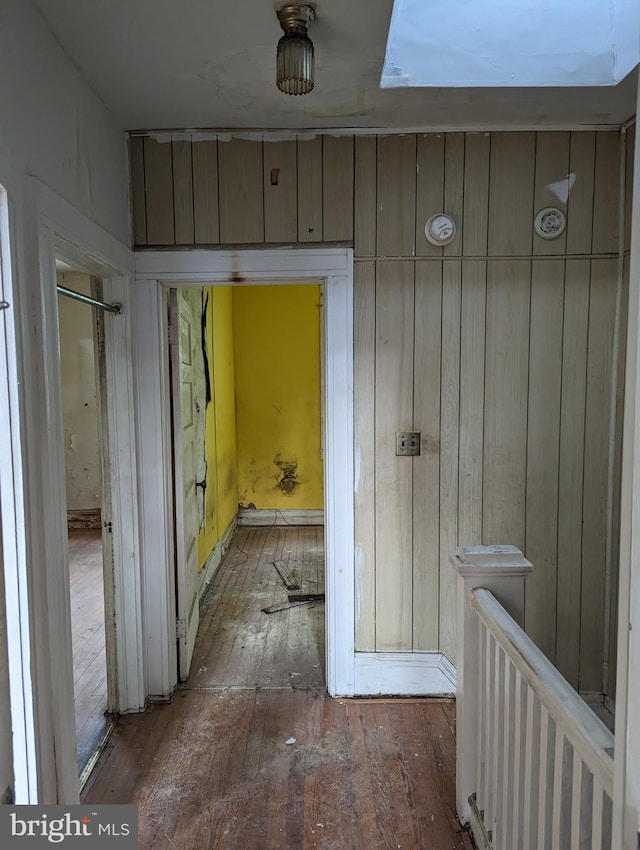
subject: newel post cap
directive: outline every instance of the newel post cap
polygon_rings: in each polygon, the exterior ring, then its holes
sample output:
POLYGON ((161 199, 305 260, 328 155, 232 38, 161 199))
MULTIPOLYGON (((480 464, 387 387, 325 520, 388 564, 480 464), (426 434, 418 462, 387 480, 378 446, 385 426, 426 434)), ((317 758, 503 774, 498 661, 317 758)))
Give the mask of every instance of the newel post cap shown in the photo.
POLYGON ((509 545, 489 545, 485 546, 461 546, 456 553, 450 556, 450 562, 462 578, 470 578, 478 576, 526 576, 533 570, 533 564, 524 557, 522 551, 515 546, 509 545))

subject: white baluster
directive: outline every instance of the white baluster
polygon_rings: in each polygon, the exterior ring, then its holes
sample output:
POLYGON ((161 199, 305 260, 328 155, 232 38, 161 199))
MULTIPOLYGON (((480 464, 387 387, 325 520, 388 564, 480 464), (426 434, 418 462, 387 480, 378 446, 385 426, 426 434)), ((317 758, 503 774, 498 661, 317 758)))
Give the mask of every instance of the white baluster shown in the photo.
POLYGON ((580 850, 581 832, 581 813, 582 791, 582 780, 583 762, 577 751, 574 748, 573 753, 572 787, 571 808, 571 846, 570 850, 580 850))
POLYGON ((546 846, 547 791, 547 779, 548 757, 549 735, 549 716, 546 708, 541 703, 540 708, 540 759, 538 775, 538 850, 547 850, 546 846))
POLYGON ((552 850, 566 850, 566 845, 562 847, 561 840, 562 793, 563 789, 563 769, 564 747, 565 739, 563 734, 556 726, 555 739, 555 752, 554 761, 553 784, 552 823, 552 850))
POLYGON ((592 821, 592 839, 591 844, 592 850, 602 850, 602 842, 603 834, 602 830, 603 812, 603 799, 604 793, 602 788, 594 776, 593 783, 593 798, 592 821))
POLYGON ((523 732, 526 727, 526 720, 523 714, 522 691, 522 677, 519 670, 514 667, 514 685, 515 689, 514 710, 514 757, 513 762, 514 776, 513 789, 512 847, 522 847, 522 822, 520 816, 521 799, 520 794, 522 782, 522 772, 521 767, 523 754, 522 749, 522 740, 523 732))
POLYGON ((480 628, 479 651, 478 690, 478 738, 477 755, 478 759, 476 776, 477 780, 477 787, 476 800, 479 811, 484 811, 486 803, 486 753, 487 749, 486 728, 486 720, 488 707, 487 703, 486 682, 486 646, 488 639, 487 628, 481 624, 480 628))

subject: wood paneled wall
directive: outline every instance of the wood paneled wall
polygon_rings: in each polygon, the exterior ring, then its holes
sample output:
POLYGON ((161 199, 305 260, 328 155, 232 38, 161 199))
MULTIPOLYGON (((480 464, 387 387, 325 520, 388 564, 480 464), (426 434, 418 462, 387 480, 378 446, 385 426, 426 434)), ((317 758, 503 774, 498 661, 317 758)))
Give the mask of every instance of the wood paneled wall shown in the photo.
POLYGON ((614 468, 614 486, 612 512, 612 547, 609 610, 609 646, 607 656, 607 670, 605 680, 605 690, 610 699, 615 700, 617 655, 618 609, 619 563, 620 539, 619 541, 622 455, 622 435, 624 404, 624 385, 626 362, 627 321, 630 277, 629 263, 631 240, 634 158, 636 127, 635 122, 627 130, 625 140, 624 224, 624 241, 623 270, 620 313, 621 317, 618 345, 618 359, 616 401, 616 422, 614 468))
POLYGON ((355 355, 357 648, 362 651, 442 649, 451 659, 455 656, 454 577, 447 558, 460 543, 510 543, 521 546, 536 566, 527 588, 526 629, 572 683, 588 690, 601 690, 606 649, 606 565, 614 534, 608 528, 612 423, 611 404, 618 275, 620 133, 587 131, 423 134, 370 137, 330 137, 265 142, 221 137, 206 140, 131 138, 135 246, 337 242, 355 245, 355 355), (534 214, 544 206, 560 206, 567 214, 567 231, 556 240, 543 240, 533 232, 534 214), (423 235, 426 218, 443 211, 455 216, 457 237, 444 248, 432 246, 423 235), (395 457, 395 431, 420 430, 423 450, 418 458, 395 457), (576 175, 566 204, 548 186, 576 175))

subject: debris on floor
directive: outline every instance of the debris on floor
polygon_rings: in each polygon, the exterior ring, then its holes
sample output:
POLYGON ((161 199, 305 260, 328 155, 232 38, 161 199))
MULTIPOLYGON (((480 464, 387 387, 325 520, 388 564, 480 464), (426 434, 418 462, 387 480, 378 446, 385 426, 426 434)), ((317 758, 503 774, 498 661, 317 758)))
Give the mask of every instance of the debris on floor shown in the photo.
POLYGON ((300 580, 295 572, 289 568, 288 563, 282 560, 275 560, 273 565, 280 576, 287 590, 300 590, 300 580))
POLYGON ((297 594, 288 594, 288 599, 290 603, 298 602, 321 601, 325 601, 325 593, 301 593, 297 594))
POLYGON ((262 608, 261 611, 266 614, 270 614, 289 609, 306 605, 311 605, 309 604, 315 600, 299 600, 295 601, 284 601, 268 607, 262 608))

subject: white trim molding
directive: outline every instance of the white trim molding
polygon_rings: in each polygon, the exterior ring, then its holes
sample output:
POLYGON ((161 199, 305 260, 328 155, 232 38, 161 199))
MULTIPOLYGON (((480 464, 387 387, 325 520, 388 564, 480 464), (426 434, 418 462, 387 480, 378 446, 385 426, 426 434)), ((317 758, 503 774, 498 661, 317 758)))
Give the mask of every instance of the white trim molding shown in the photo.
MULTIPOLYGON (((636 850, 640 837, 640 725, 637 720, 637 708, 640 702, 640 525, 640 373, 640 132, 635 139, 629 285, 628 321, 626 360, 620 521, 620 555, 618 601, 618 632, 616 694, 615 755, 614 766, 613 833, 612 846, 621 850, 636 850)), ((637 105, 640 110, 640 88, 637 105)))
POLYGON ((262 509, 240 508, 238 512, 238 526, 285 526, 289 525, 304 526, 324 526, 324 510, 299 509, 262 509))
POLYGON ((105 297, 122 302, 122 315, 105 317, 106 366, 108 378, 106 414, 108 453, 113 465, 110 486, 113 514, 113 578, 106 603, 114 608, 116 623, 111 645, 113 689, 110 708, 139 711, 144 703, 142 667, 142 618, 138 557, 137 492, 132 385, 131 318, 128 306, 133 268, 133 253, 34 177, 29 180, 29 201, 37 249, 29 257, 29 272, 36 283, 21 309, 22 360, 30 365, 27 373, 41 376, 24 393, 26 429, 20 437, 29 448, 25 466, 26 502, 32 521, 27 524, 26 541, 29 563, 29 604, 33 625, 30 651, 33 674, 37 754, 37 802, 70 804, 78 801, 78 784, 71 634, 62 409, 58 351, 58 323, 55 263, 56 255, 74 263, 79 268, 102 277, 105 297), (43 335, 35 341, 32 328, 34 319, 41 325, 43 335))
POLYGON ((331 695, 355 695, 354 535, 353 530, 354 493, 353 432, 353 253, 351 248, 313 248, 309 249, 275 248, 236 250, 150 251, 136 253, 136 297, 135 320, 140 508, 144 583, 148 693, 167 698, 178 683, 175 659, 175 601, 171 526, 169 392, 166 370, 167 329, 164 293, 171 286, 323 283, 325 299, 324 343, 325 361, 325 516, 327 685, 331 695))
POLYGON ((456 671, 448 659, 439 651, 415 651, 413 652, 357 652, 355 656, 355 672, 354 693, 358 695, 401 696, 418 696, 422 695, 448 697, 456 697, 456 671))

